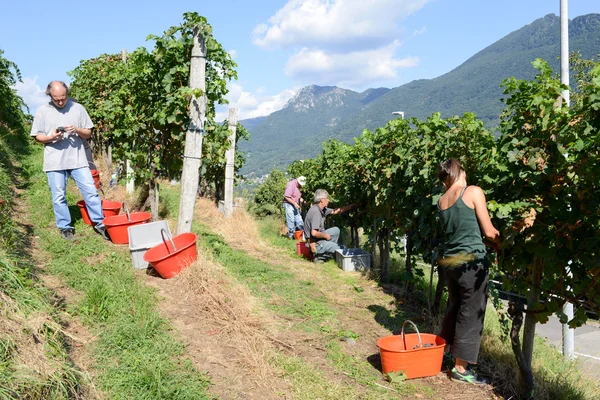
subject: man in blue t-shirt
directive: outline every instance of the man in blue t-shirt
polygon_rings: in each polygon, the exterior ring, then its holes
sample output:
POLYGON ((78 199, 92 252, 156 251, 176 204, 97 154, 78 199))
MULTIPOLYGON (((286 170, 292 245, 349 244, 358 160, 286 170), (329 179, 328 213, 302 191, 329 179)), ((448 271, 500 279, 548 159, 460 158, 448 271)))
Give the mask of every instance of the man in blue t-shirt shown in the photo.
POLYGON ((90 139, 93 124, 85 108, 68 97, 69 87, 62 81, 53 81, 47 86, 46 93, 50 98, 50 102, 39 107, 36 113, 32 126, 30 135, 35 138, 37 142, 44 144, 44 158, 43 169, 47 175, 49 188, 51 192, 56 224, 63 238, 67 240, 74 240, 74 229, 71 225, 71 220, 66 197, 67 180, 70 176, 76 183, 84 199, 90 218, 97 232, 101 234, 105 239, 110 239, 102 222, 104 218, 100 199, 89 167, 84 145, 84 140, 90 139))

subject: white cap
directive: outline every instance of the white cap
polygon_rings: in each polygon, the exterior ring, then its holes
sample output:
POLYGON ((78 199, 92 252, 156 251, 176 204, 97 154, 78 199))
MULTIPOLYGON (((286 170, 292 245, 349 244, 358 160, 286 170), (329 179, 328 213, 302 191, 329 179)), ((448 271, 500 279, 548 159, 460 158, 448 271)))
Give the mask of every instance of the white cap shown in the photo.
POLYGON ((297 181, 300 186, 304 186, 306 183, 306 178, 303 176, 301 176, 297 178, 297 181))

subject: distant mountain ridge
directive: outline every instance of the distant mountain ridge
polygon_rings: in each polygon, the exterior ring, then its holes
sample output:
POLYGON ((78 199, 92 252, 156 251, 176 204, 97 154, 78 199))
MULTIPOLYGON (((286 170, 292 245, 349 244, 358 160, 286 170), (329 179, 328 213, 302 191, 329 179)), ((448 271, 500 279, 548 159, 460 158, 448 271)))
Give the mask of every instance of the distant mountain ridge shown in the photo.
POLYGON ((244 121, 240 121, 246 129, 250 131, 251 130, 256 126, 263 122, 268 116, 260 116, 262 117, 258 117, 242 120, 244 121))
MULTIPOLYGON (((241 173, 255 172, 259 176, 275 168, 283 168, 296 159, 312 158, 320 152, 322 142, 332 137, 347 142, 360 135, 365 128, 372 129, 385 125, 392 117, 392 111, 404 111, 407 118, 414 116, 424 120, 434 112, 440 112, 444 118, 473 111, 490 127, 496 126, 502 108, 500 83, 506 78, 513 76, 519 79, 531 79, 536 73, 530 63, 536 58, 542 58, 549 62, 555 71, 559 72, 560 38, 560 18, 553 14, 549 14, 513 32, 477 53, 453 70, 437 78, 417 80, 390 90, 386 88, 369 89, 361 93, 332 86, 306 86, 280 110, 271 114, 250 128, 246 121, 241 121, 250 132, 251 139, 249 143, 240 142, 240 149, 247 152, 247 163, 241 173)), ((588 14, 571 20, 569 26, 570 51, 579 51, 587 60, 600 54, 600 14, 588 14)))
POLYGON ((247 165, 257 165, 254 160, 259 161, 261 174, 268 172, 272 169, 284 166, 298 158, 303 158, 302 154, 309 154, 311 158, 320 150, 322 141, 318 134, 328 128, 332 128, 342 121, 347 119, 356 114, 368 104, 388 92, 388 88, 369 89, 361 93, 332 86, 320 86, 312 85, 303 88, 280 110, 269 115, 259 124, 249 128, 245 120, 240 121, 249 131, 251 135, 251 142, 240 142, 239 148, 247 153, 247 165))

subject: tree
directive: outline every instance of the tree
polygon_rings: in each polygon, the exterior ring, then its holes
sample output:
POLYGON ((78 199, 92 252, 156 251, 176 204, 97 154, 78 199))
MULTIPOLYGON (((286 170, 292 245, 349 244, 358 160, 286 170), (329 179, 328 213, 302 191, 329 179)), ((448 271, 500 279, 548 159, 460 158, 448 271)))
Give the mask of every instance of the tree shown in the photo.
POLYGON ((26 117, 22 109, 27 107, 21 98, 13 87, 21 78, 20 72, 16 64, 3 57, 4 52, 0 49, 0 132, 6 131, 13 145, 18 145, 22 146, 26 144, 28 135, 24 128, 25 127, 26 117))
POLYGON ((253 214, 260 217, 273 216, 283 217, 283 197, 287 181, 287 180, 283 172, 278 170, 273 170, 261 185, 257 189, 252 206, 250 210, 253 214))
MULTIPOLYGON (((230 133, 227 119, 221 124, 217 124, 214 129, 207 134, 206 140, 203 146, 202 173, 203 184, 199 190, 201 195, 207 195, 214 192, 214 198, 216 202, 223 199, 223 193, 225 181, 225 171, 226 163, 225 152, 229 149, 230 143, 228 140, 230 133)), ((236 125, 235 156, 234 168, 236 172, 235 181, 239 180, 242 177, 237 173, 242 167, 245 162, 245 154, 237 149, 237 145, 240 140, 248 140, 250 136, 244 126, 239 123, 236 125)))
MULTIPOLYGON (((391 121, 374 132, 366 131, 351 146, 332 141, 324 144, 322 154, 313 159, 294 163, 289 169, 307 176, 308 185, 324 186, 342 200, 359 199, 360 209, 354 220, 369 234, 380 250, 380 277, 383 282, 387 277, 385 253, 390 251, 389 237, 408 233, 414 254, 428 261, 432 259, 437 227, 437 202, 442 192, 436 175, 438 162, 452 157, 459 159, 467 172, 469 183, 479 185, 485 191, 494 223, 501 231, 503 243, 498 266, 504 289, 527 297, 527 310, 521 303, 512 303, 509 312, 513 317, 511 340, 529 397, 535 396, 535 384, 531 367, 535 322, 546 322, 553 312, 564 322, 575 328, 586 321, 586 308, 600 312, 600 182, 600 63, 576 60, 578 88, 571 107, 567 107, 561 96, 564 88, 545 61, 538 59, 532 63, 539 72, 532 81, 512 79, 504 80, 505 108, 501 116, 500 137, 497 142, 472 113, 446 119, 435 113, 424 122, 417 119, 391 121), (567 300, 576 307, 575 317, 568 322, 560 309, 567 300), (523 318, 526 312, 523 344, 518 340, 523 318)), ((409 279, 421 271, 408 264, 406 271, 409 279)))
MULTIPOLYGON (((215 118, 215 105, 226 103, 227 81, 238 77, 235 71, 236 64, 212 34, 212 29, 205 18, 196 13, 188 12, 183 14, 183 21, 180 25, 171 27, 161 36, 149 35, 148 39, 154 41, 154 49, 149 53, 143 46, 130 54, 125 64, 116 62, 116 55, 101 57, 90 62, 83 62, 71 73, 74 78, 73 93, 89 109, 97 107, 95 123, 103 128, 102 133, 115 144, 115 157, 122 160, 129 159, 132 163, 135 179, 143 183, 142 196, 138 201, 139 208, 149 203, 156 218, 157 212, 153 196, 158 176, 177 177, 181 170, 186 128, 191 123, 187 112, 190 95, 201 96, 200 90, 189 88, 190 59, 193 42, 193 29, 197 26, 205 39, 207 52, 206 77, 206 147, 214 154, 211 139, 223 144, 215 118)), ((219 158, 210 156, 207 163, 219 158)))
POLYGON ((599 278, 590 272, 590 268, 599 265, 598 208, 599 187, 596 180, 600 173, 598 150, 599 69, 595 69, 593 79, 583 87, 577 103, 570 109, 562 99, 561 92, 567 87, 561 84, 545 61, 538 59, 532 63, 539 72, 533 81, 525 81, 512 78, 504 81, 506 106, 501 116, 501 135, 498 145, 497 165, 491 175, 495 188, 490 208, 500 222, 503 240, 501 266, 506 275, 506 285, 508 289, 528 297, 522 348, 518 343, 522 306, 515 303, 510 311, 514 317, 512 332, 513 346, 530 397, 534 397, 535 387, 531 370, 535 322, 546 322, 552 313, 557 313, 563 323, 568 322, 560 310, 565 301, 573 302, 576 310, 574 319, 568 323, 573 327, 580 325, 586 321, 585 305, 596 308, 600 297, 599 278))
POLYGON ((468 113, 461 117, 442 119, 439 113, 435 113, 424 122, 415 118, 393 120, 374 132, 366 131, 351 145, 331 140, 323 144, 323 152, 314 159, 293 163, 289 168, 296 176, 301 174, 307 177, 307 190, 326 188, 340 204, 356 203, 358 207, 351 215, 349 222, 351 229, 355 232, 360 226, 371 239, 373 255, 378 254, 375 265, 382 281, 389 281, 390 250, 399 250, 400 242, 394 239, 407 233, 409 239, 406 274, 406 279, 410 282, 413 278, 413 274, 422 275, 421 269, 412 269, 414 254, 424 255, 427 262, 431 260, 432 245, 431 241, 436 229, 436 203, 441 191, 436 174, 436 168, 440 161, 452 157, 460 159, 468 171, 472 183, 477 183, 483 175, 480 167, 492 159, 493 138, 474 114, 468 113))

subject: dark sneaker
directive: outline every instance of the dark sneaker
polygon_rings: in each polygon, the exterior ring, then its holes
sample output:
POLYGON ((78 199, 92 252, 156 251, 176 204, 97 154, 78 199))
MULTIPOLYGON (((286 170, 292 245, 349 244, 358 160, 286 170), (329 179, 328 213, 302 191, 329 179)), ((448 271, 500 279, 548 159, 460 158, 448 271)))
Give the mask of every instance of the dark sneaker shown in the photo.
POLYGON ((73 228, 63 228, 65 229, 60 229, 61 237, 62 235, 63 239, 70 241, 75 241, 74 230, 73 228))
POLYGON ((110 237, 104 225, 99 224, 94 227, 94 229, 106 240, 110 240, 110 237))
POLYGON ((451 372, 451 376, 452 380, 457 381, 463 383, 467 383, 477 385, 489 385, 490 383, 489 379, 478 376, 474 371, 466 369, 464 373, 457 372, 459 371, 454 367, 451 372))

